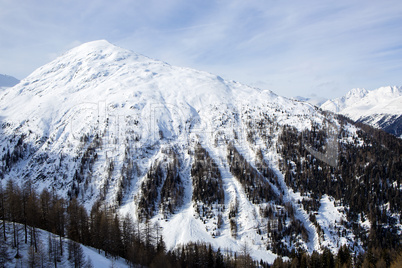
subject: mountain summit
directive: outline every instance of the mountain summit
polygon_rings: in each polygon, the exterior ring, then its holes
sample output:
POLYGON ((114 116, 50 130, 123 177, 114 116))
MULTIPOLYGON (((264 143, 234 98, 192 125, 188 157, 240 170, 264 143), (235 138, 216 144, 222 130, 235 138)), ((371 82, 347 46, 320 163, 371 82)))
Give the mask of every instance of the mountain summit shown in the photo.
MULTIPOLYGON (((207 73, 186 68, 175 67, 160 61, 156 61, 110 44, 103 40, 84 44, 69 51, 50 63, 39 68, 3 97, 5 105, 5 115, 22 118, 31 117, 31 121, 37 120, 45 121, 47 125, 52 126, 57 122, 62 123, 59 117, 49 111, 55 111, 61 115, 72 109, 77 109, 85 103, 108 103, 108 112, 115 111, 125 114, 142 113, 142 117, 149 117, 153 107, 160 107, 175 106, 185 118, 176 118, 185 121, 195 116, 194 112, 204 110, 209 106, 233 105, 240 102, 255 100, 271 101, 279 97, 268 91, 262 91, 233 82, 226 81, 218 76, 207 73), (28 102, 21 103, 23 97, 28 102)), ((167 113, 170 118, 175 113, 167 113)), ((171 124, 166 122, 165 128, 171 124)))
MULTIPOLYGON (((122 49, 102 40, 80 45, 36 70, 19 84, 5 91, 0 98, 3 126, 2 145, 5 155, 15 153, 15 160, 3 162, 1 177, 5 178, 18 177, 31 180, 41 187, 50 184, 63 196, 77 196, 90 207, 98 200, 111 204, 118 204, 122 213, 131 213, 135 220, 165 218, 170 220, 161 223, 165 230, 167 246, 171 248, 179 244, 200 240, 209 242, 218 247, 240 247, 241 243, 255 236, 255 249, 258 256, 272 261, 274 254, 259 248, 264 245, 254 229, 263 222, 259 215, 258 208, 248 198, 241 185, 230 171, 229 165, 226 161, 230 143, 235 145, 247 161, 254 161, 256 151, 261 145, 246 146, 257 133, 250 133, 259 120, 275 121, 278 126, 291 125, 301 129, 310 129, 313 122, 321 123, 324 117, 311 105, 293 101, 276 95, 270 91, 257 89, 232 81, 227 81, 216 75, 188 68, 177 67, 122 49), (228 208, 238 206, 238 235, 233 236, 228 224, 217 228, 218 214, 229 224, 228 208), (197 169, 211 170, 206 175, 195 173, 197 169), (196 164, 206 159, 211 159, 197 168, 196 164), (204 190, 213 193, 212 197, 205 196, 204 190), (215 176, 208 179, 202 176, 215 176)), ((311 238, 302 243, 311 251, 319 246, 314 240, 314 229, 307 225, 311 238)), ((272 138, 277 140, 276 127, 271 125, 272 138)), ((275 149, 264 146, 267 154, 275 149)), ((264 187, 271 189, 271 185, 264 180, 264 187)), ((273 193, 279 193, 278 185, 274 187, 273 193)), ((277 162, 277 156, 272 155, 272 160, 277 162)), ((304 220, 301 212, 297 217, 304 220)))
POLYGON ((328 101, 321 105, 322 109, 343 114, 358 122, 365 123, 384 130, 399 137, 402 135, 402 87, 390 86, 386 87, 382 87, 375 90, 369 91, 365 89, 353 89, 344 96, 340 98, 328 101))
POLYGON ((319 109, 309 104, 291 100, 277 95, 270 91, 253 88, 209 73, 187 68, 176 67, 115 46, 105 41, 95 41, 78 46, 36 70, 17 85, 2 92, 0 96, 1 121, 0 150, 0 174, 3 184, 9 179, 18 178, 17 184, 22 185, 29 181, 40 190, 46 188, 68 199, 78 198, 90 210, 93 205, 101 204, 124 215, 129 215, 140 227, 155 222, 163 228, 162 233, 168 250, 190 242, 201 241, 212 245, 214 249, 223 248, 238 251, 246 244, 253 258, 273 262, 276 256, 290 256, 292 250, 313 252, 329 248, 335 252, 341 244, 352 246, 356 252, 365 251, 369 241, 377 241, 373 235, 388 233, 386 243, 393 243, 394 229, 378 224, 379 228, 369 232, 371 223, 387 217, 387 222, 396 222, 400 232, 398 203, 395 199, 400 189, 393 186, 400 178, 391 159, 396 159, 394 150, 388 150, 392 137, 387 136, 374 142, 369 130, 364 132, 350 121, 319 109), (383 207, 387 205, 394 213, 378 216, 372 206, 383 207), (390 196, 377 194, 378 184, 390 196), (366 189, 356 179, 365 180, 369 170, 366 189), (377 172, 382 176, 375 176, 375 169, 380 166, 385 167, 377 172), (353 219, 353 224, 345 223, 348 218, 353 219), (389 183, 379 183, 385 177, 389 183))

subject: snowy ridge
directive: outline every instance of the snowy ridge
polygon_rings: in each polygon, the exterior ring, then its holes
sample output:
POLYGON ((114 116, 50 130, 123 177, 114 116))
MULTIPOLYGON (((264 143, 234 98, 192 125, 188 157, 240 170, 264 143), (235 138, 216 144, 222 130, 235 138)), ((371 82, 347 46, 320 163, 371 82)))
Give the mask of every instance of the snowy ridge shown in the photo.
MULTIPOLYGON (((167 246, 171 248, 192 241, 204 241, 212 244, 215 249, 219 247, 236 251, 245 243, 250 244, 254 259, 262 259, 272 263, 277 255, 267 248, 272 239, 267 232, 268 220, 261 211, 269 207, 274 208, 274 214, 288 214, 289 207, 295 209, 294 216, 307 231, 307 238, 296 237, 284 237, 283 242, 289 250, 299 247, 309 251, 322 250, 316 228, 310 221, 307 213, 298 203, 300 197, 287 187, 279 170, 279 137, 284 126, 292 126, 301 131, 325 124, 326 116, 312 105, 281 97, 270 91, 257 89, 205 72, 169 65, 115 46, 103 40, 84 44, 67 52, 55 60, 39 68, 13 88, 6 89, 0 96, 1 121, 0 156, 3 160, 10 155, 10 161, 1 163, 0 176, 3 182, 10 178, 31 179, 38 188, 55 188, 61 196, 78 196, 89 210, 96 200, 100 200, 111 206, 118 207, 122 214, 130 213, 135 220, 141 220, 139 202, 146 193, 155 193, 157 197, 154 204, 143 205, 152 210, 151 221, 160 221, 167 246), (223 208, 213 203, 211 217, 202 219, 194 212, 193 185, 191 174, 194 157, 191 152, 199 142, 219 167, 225 196, 223 208), (260 182, 275 193, 271 201, 253 202, 244 185, 234 175, 228 163, 228 145, 231 141, 253 170, 257 170, 256 154, 261 150, 263 159, 278 175, 272 182, 260 182), (180 201, 170 214, 162 207, 162 191, 169 174, 168 166, 173 160, 172 154, 177 156, 177 174, 181 181, 172 181, 183 189, 180 201), (230 224, 230 208, 232 203, 238 203, 238 211, 235 217, 237 232, 234 236, 230 224), (149 174, 159 163, 164 171, 160 172, 160 184, 154 186, 149 174), (221 211, 224 222, 221 227, 217 227, 217 216, 221 211)), ((326 244, 335 249, 338 239, 330 238, 326 244)), ((283 225, 288 228, 294 223, 287 217, 283 225)), ((165 204, 171 205, 173 197, 168 197, 165 204)), ((262 171, 256 171, 260 179, 262 171)), ((401 90, 391 88, 393 93, 401 90)))
POLYGON ((372 91, 369 91, 365 89, 353 89, 344 96, 340 98, 328 101, 321 105, 321 108, 327 110, 340 113, 347 115, 355 121, 362 117, 375 114, 402 114, 402 110, 401 106, 402 100, 402 88, 394 86, 392 87, 382 87, 372 91))
POLYGON ((344 96, 337 99, 327 101, 321 105, 322 109, 327 110, 345 115, 356 121, 362 122, 373 126, 377 128, 381 128, 397 136, 402 135, 402 126, 398 122, 396 127, 395 124, 399 119, 402 114, 402 87, 392 86, 382 87, 375 90, 369 91, 365 89, 353 89, 344 96))

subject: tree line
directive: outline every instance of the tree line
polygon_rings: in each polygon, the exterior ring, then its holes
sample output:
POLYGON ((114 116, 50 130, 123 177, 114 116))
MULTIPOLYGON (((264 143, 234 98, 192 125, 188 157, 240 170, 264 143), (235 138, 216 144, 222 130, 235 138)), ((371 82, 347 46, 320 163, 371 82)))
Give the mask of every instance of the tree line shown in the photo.
POLYGON ((197 143, 194 147, 194 151, 193 155, 194 159, 191 169, 191 175, 193 188, 192 199, 195 211, 202 221, 206 222, 212 219, 216 219, 216 225, 213 236, 219 235, 219 230, 223 223, 223 219, 222 212, 224 208, 224 203, 225 195, 224 193, 222 177, 217 164, 211 157, 206 149, 202 147, 200 143, 197 143), (216 216, 214 210, 214 208, 218 211, 216 216))
POLYGON ((278 257, 270 267, 275 268, 291 268, 295 267, 302 268, 343 268, 360 267, 365 268, 378 267, 385 268, 389 267, 393 268, 402 267, 402 252, 398 252, 394 250, 374 248, 364 253, 354 256, 350 250, 345 244, 338 249, 337 254, 333 254, 327 247, 320 253, 314 250, 312 254, 305 252, 291 251, 290 260, 285 260, 280 257, 278 257))
POLYGON ((78 243, 95 248, 101 253, 111 258, 121 257, 127 260, 128 264, 155 267, 239 267, 239 263, 246 263, 248 267, 256 267, 258 263, 250 258, 249 251, 245 251, 245 255, 228 251, 224 253, 219 249, 215 252, 210 245, 203 243, 192 243, 180 246, 168 252, 162 234, 162 229, 158 223, 153 224, 148 219, 141 223, 135 221, 128 215, 122 217, 112 208, 108 207, 100 201, 95 202, 90 211, 86 210, 84 206, 75 198, 67 200, 58 195, 56 191, 50 191, 45 188, 39 193, 28 180, 23 186, 17 185, 13 180, 7 180, 5 187, 0 184, 0 218, 1 222, 0 251, 4 253, 0 259, 0 264, 5 254, 3 242, 7 241, 15 250, 16 254, 12 258, 21 258, 20 250, 23 244, 29 245, 31 250, 32 263, 41 263, 33 258, 41 255, 41 243, 38 237, 38 229, 42 229, 54 234, 49 238, 48 245, 54 259, 52 267, 56 267, 62 258, 67 255, 71 261, 72 267, 84 267, 88 262, 84 259, 78 243), (72 242, 65 245, 64 238, 69 238, 72 242))
MULTIPOLYGON (((374 129, 365 125, 358 125, 363 129, 357 131, 357 136, 351 137, 343 127, 337 140, 349 139, 349 142, 339 142, 339 157, 338 166, 334 168, 310 155, 304 145, 306 144, 318 151, 324 151, 327 137, 326 131, 313 124, 312 129, 300 132, 293 127, 285 126, 279 138, 280 145, 279 150, 283 158, 280 162, 280 167, 285 176, 286 184, 295 191, 310 197, 311 202, 303 202, 303 206, 311 215, 318 210, 320 197, 324 194, 332 196, 344 206, 347 219, 343 224, 348 228, 352 230, 356 238, 355 244, 360 240, 363 244, 365 250, 377 248, 400 250, 400 237, 396 223, 401 221, 402 194, 400 186, 402 179, 402 141, 383 131, 374 129), (366 218, 370 219, 371 225, 369 233, 362 229, 358 221, 366 218)), ((344 126, 351 122, 340 116, 340 121, 344 126)))

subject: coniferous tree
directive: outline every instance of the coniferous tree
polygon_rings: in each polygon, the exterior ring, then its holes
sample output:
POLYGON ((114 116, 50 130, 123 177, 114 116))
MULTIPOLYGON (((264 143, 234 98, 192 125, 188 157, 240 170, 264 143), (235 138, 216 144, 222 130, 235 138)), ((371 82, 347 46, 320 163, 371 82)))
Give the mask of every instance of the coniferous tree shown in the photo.
POLYGON ((83 250, 80 244, 77 243, 71 240, 69 240, 68 245, 68 250, 69 254, 68 257, 69 261, 72 266, 72 267, 77 268, 84 267, 85 265, 85 258, 83 250))
POLYGON ((6 265, 10 260, 11 259, 8 251, 8 247, 6 243, 6 241, 1 238, 0 239, 0 267, 6 267, 6 265))
POLYGON ((7 203, 6 202, 6 195, 3 189, 2 184, 0 184, 0 209, 2 224, 2 240, 6 241, 7 240, 6 231, 6 216, 7 218, 6 211, 6 207, 5 207, 7 203))

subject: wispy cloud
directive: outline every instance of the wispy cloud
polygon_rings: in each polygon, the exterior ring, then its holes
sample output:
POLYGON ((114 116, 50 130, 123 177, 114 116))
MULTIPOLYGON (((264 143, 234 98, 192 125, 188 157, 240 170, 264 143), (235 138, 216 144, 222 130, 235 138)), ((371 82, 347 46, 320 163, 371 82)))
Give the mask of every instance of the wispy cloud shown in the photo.
POLYGON ((103 0, 73 1, 28 0, 20 1, 0 0, 0 73, 7 73, 22 78, 41 65, 78 43, 98 39, 107 39, 111 42, 143 54, 175 64, 193 67, 216 73, 228 78, 270 89, 287 96, 316 94, 331 97, 338 96, 353 87, 365 87, 369 89, 389 84, 401 84, 402 63, 402 1, 351 1, 341 0, 333 2, 309 0, 305 1, 264 1, 260 0, 242 1, 215 0, 211 1, 158 0, 144 1, 117 0, 112 2, 103 0))

